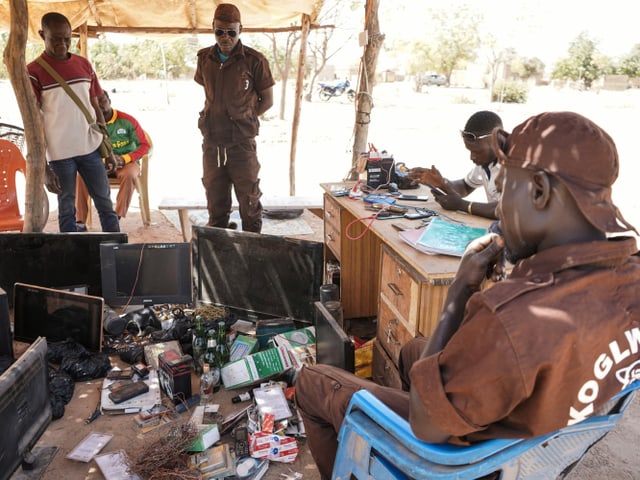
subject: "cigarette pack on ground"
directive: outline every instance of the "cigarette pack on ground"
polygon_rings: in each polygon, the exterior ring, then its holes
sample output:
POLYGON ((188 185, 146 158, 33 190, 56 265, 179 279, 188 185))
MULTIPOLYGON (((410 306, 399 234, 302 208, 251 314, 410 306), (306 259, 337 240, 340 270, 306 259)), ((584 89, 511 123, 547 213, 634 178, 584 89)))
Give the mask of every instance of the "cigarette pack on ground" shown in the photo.
POLYGON ((222 368, 221 373, 222 380, 226 389, 232 389, 255 384, 279 374, 286 372, 292 368, 293 364, 289 351, 286 347, 279 347, 265 350, 248 356, 236 361, 229 363, 222 368))
POLYGON ((265 458, 272 461, 276 461, 284 463, 290 463, 294 462, 299 451, 297 441, 294 437, 282 436, 261 432, 257 432, 251 435, 250 444, 250 453, 253 458, 265 458))

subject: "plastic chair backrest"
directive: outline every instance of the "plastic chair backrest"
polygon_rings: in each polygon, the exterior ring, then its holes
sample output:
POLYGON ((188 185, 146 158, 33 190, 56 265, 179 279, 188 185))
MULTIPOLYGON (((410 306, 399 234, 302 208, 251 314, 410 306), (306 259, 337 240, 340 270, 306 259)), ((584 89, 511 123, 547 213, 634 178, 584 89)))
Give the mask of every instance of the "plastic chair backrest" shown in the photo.
POLYGON ((640 381, 635 381, 612 399, 600 410, 610 413, 591 417, 579 423, 548 434, 530 439, 495 439, 465 447, 448 444, 431 444, 421 441, 414 436, 407 421, 397 415, 369 392, 362 390, 354 395, 348 408, 339 436, 339 446, 334 466, 333 479, 396 478, 428 478, 432 479, 477 478, 500 471, 500 479, 554 478, 564 471, 573 467, 582 457, 589 447, 606 435, 622 417, 634 394, 640 387, 640 381))
POLYGON ((24 219, 21 213, 16 188, 16 175, 19 171, 26 177, 26 162, 20 151, 19 147, 10 141, 0 139, 0 231, 22 231, 24 223, 24 219))

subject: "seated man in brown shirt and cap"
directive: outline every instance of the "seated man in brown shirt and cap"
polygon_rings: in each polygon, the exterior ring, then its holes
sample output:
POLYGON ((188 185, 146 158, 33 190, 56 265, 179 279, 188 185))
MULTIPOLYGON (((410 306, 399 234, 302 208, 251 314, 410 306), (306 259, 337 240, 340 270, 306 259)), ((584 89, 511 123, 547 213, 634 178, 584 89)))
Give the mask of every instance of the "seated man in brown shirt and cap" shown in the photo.
POLYGON ((402 390, 381 386, 326 364, 303 368, 296 381, 296 401, 305 424, 310 449, 323 478, 330 478, 337 447, 336 439, 349 401, 354 392, 365 388, 409 421, 415 436, 427 442, 475 442, 496 438, 525 438, 545 434, 585 419, 636 378, 640 356, 640 263, 636 238, 628 236, 607 237, 607 233, 636 232, 612 202, 612 186, 618 175, 618 155, 614 142, 606 132, 585 117, 571 112, 548 112, 529 118, 508 134, 496 128, 492 140, 502 168, 497 183, 502 195, 497 208, 501 234, 492 233, 469 244, 450 289, 437 327, 429 339, 417 338, 406 344, 401 353, 400 370, 407 387, 402 390), (481 286, 486 276, 502 277, 505 256, 514 266, 507 278, 482 291, 481 286), (501 148, 497 140, 506 138, 501 148))

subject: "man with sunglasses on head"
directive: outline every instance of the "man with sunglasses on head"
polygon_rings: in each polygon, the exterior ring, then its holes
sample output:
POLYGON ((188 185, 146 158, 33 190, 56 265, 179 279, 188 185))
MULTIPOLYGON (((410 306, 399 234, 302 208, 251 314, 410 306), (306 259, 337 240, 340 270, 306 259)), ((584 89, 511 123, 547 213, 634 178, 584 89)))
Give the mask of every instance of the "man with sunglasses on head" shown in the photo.
POLYGON ((217 44, 200 50, 197 55, 197 67, 194 80, 205 88, 205 104, 198 121, 198 126, 203 136, 203 174, 202 181, 205 188, 209 218, 208 226, 224 228, 236 228, 235 223, 229 221, 232 206, 231 191, 232 185, 238 201, 243 230, 260 233, 262 226, 262 209, 259 179, 260 164, 258 160, 255 137, 259 134, 259 116, 265 113, 273 104, 273 87, 275 83, 267 59, 259 52, 242 44, 239 37, 242 30, 240 10, 233 4, 225 3, 218 5, 214 13, 213 28, 217 44))
POLYGON ((470 153, 470 159, 476 165, 463 179, 451 180, 444 178, 436 167, 426 168, 417 167, 412 169, 408 174, 409 178, 414 179, 430 187, 435 200, 446 210, 455 210, 464 211, 471 215, 476 215, 492 219, 497 219, 495 209, 499 200, 500 196, 496 188, 495 181, 500 168, 491 143, 491 133, 495 127, 503 128, 501 118, 492 111, 480 111, 473 114, 468 120, 461 134, 465 147, 470 153), (480 187, 484 187, 487 199, 486 203, 469 201, 464 198, 480 187))

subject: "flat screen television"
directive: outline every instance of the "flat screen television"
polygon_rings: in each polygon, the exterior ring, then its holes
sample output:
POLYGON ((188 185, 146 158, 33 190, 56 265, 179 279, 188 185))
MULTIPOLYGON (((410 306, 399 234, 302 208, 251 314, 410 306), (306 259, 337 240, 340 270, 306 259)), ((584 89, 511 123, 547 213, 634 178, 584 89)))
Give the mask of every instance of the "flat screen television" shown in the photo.
POLYGON ((355 368, 355 348, 353 342, 338 323, 333 316, 321 302, 315 302, 316 314, 315 319, 316 341, 316 363, 330 365, 338 367, 353 373, 355 368))
POLYGON ((284 317, 311 324, 314 317, 314 301, 318 300, 323 276, 323 244, 319 242, 217 228, 194 226, 192 232, 194 283, 197 304, 212 304, 225 306, 242 318, 257 319, 284 317))
POLYGON ((0 377, 0 424, 3 430, 0 440, 0 480, 8 480, 30 452, 51 422, 52 414, 48 381, 47 350, 47 341, 43 338, 38 338, 0 377))
POLYGON ((99 245, 103 242, 118 243, 126 243, 128 239, 127 233, 105 233, 101 232, 83 233, 7 233, 0 233, 0 288, 6 290, 11 307, 13 300, 13 286, 17 282, 56 288, 72 285, 87 285, 88 295, 102 296, 101 266, 99 245))
POLYGON ((193 304, 193 289, 191 261, 191 243, 184 243, 146 243, 104 244, 100 246, 100 254, 102 273, 102 295, 107 305, 112 306, 175 304, 193 304))
POLYGON ((46 337, 47 341, 52 342, 62 341, 71 338, 88 349, 96 352, 101 350, 102 340, 104 302, 102 298, 83 294, 33 285, 16 283, 14 289, 14 340, 30 343, 34 341, 39 337, 46 337))

